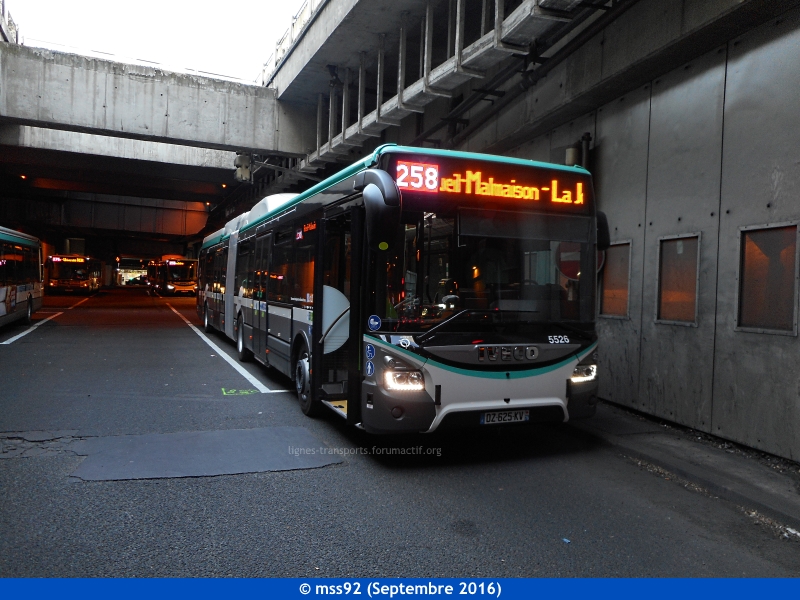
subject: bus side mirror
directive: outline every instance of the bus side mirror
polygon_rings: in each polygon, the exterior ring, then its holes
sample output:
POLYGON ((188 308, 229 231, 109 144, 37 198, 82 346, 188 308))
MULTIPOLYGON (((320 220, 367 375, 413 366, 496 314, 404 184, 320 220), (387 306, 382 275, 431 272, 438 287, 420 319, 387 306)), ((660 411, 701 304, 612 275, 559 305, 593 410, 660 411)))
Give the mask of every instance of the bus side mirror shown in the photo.
POLYGON ((370 169, 356 175, 354 183, 354 189, 362 191, 366 213, 366 227, 368 247, 373 250, 387 250, 396 238, 401 216, 402 206, 400 193, 394 181, 389 174, 382 170, 376 169, 370 169))
POLYGON ((607 217, 604 212, 597 211, 597 250, 602 251, 607 250, 610 246, 610 232, 607 217))

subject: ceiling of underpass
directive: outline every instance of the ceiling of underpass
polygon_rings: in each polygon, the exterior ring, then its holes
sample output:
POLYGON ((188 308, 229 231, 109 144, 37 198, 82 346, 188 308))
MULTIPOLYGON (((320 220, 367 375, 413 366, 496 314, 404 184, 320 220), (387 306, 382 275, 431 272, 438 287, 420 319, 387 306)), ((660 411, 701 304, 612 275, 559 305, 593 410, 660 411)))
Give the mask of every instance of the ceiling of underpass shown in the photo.
POLYGON ((147 160, 132 158, 119 151, 117 156, 47 148, 0 144, 0 224, 32 233, 61 251, 64 238, 95 239, 95 246, 108 247, 108 240, 131 240, 121 245, 139 249, 136 253, 158 255, 196 240, 207 225, 208 216, 213 208, 241 191, 242 185, 233 179, 232 153, 213 157, 205 163, 182 164, 160 160, 147 160))

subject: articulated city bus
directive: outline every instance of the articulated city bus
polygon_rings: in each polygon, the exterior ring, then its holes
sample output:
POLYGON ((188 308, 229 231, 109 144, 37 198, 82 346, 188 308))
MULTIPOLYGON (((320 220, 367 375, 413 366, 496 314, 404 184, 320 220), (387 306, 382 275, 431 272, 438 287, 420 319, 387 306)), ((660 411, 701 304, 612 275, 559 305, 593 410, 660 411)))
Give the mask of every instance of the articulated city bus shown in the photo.
POLYGON ((86 256, 72 254, 68 255, 51 255, 46 262, 48 281, 48 293, 67 293, 78 292, 88 294, 98 290, 102 282, 102 265, 100 261, 86 256))
POLYGON ((195 295, 198 288, 197 283, 197 259, 175 258, 168 258, 161 261, 151 261, 148 267, 148 285, 159 294, 166 295, 175 295, 182 294, 195 295))
POLYGON ((373 433, 431 432, 443 426, 475 426, 591 417, 597 400, 597 339, 594 326, 597 252, 609 244, 606 218, 596 211, 590 174, 584 169, 496 156, 385 145, 364 159, 296 197, 267 198, 204 240, 200 256, 200 284, 196 306, 207 330, 218 329, 236 341, 239 359, 255 358, 293 379, 303 413, 314 415, 325 405, 350 423, 373 433))
POLYGON ((41 307, 43 291, 42 276, 41 243, 37 238, 23 233, 0 227, 0 326, 16 320, 23 319, 30 324, 32 314, 41 307))

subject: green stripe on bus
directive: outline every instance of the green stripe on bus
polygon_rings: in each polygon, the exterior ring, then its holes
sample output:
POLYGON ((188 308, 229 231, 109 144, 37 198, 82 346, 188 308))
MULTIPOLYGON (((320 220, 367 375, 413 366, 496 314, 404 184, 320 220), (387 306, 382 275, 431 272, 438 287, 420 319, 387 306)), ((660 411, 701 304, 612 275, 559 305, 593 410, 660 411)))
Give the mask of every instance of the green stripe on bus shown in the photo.
MULTIPOLYGON (((539 376, 558 369, 567 365, 576 359, 580 361, 597 347, 597 341, 586 349, 555 364, 545 367, 535 368, 523 371, 512 371, 490 372, 478 371, 450 366, 428 358, 425 365, 431 364, 438 368, 458 374, 467 376, 500 380, 517 379, 539 376), (506 377, 506 373, 509 373, 509 377, 506 377)), ((414 358, 421 361, 426 359, 421 356, 397 346, 379 339, 371 337, 367 339, 385 348, 414 358)))
POLYGON ((4 232, 0 232, 0 241, 8 242, 28 246, 34 248, 38 248, 40 244, 38 241, 34 241, 26 238, 20 237, 15 236, 4 232))

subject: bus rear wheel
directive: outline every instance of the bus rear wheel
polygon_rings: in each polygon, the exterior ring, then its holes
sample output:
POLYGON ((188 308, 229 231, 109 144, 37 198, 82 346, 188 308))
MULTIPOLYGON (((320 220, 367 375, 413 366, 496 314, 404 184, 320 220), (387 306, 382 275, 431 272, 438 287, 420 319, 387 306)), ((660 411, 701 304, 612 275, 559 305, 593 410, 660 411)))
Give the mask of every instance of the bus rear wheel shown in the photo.
POLYGON ((237 352, 239 361, 246 362, 252 358, 252 352, 246 348, 244 340, 244 329, 242 316, 240 314, 236 323, 237 334, 236 338, 237 342, 237 352))
POLYGON ((313 417, 318 415, 320 411, 320 402, 312 400, 311 387, 311 382, 309 362, 309 356, 307 351, 304 346, 298 354, 296 359, 294 375, 295 385, 299 403, 302 411, 306 416, 313 417))
POLYGON ((207 334, 213 331, 213 326, 209 314, 209 309, 206 303, 204 306, 204 330, 207 334))

